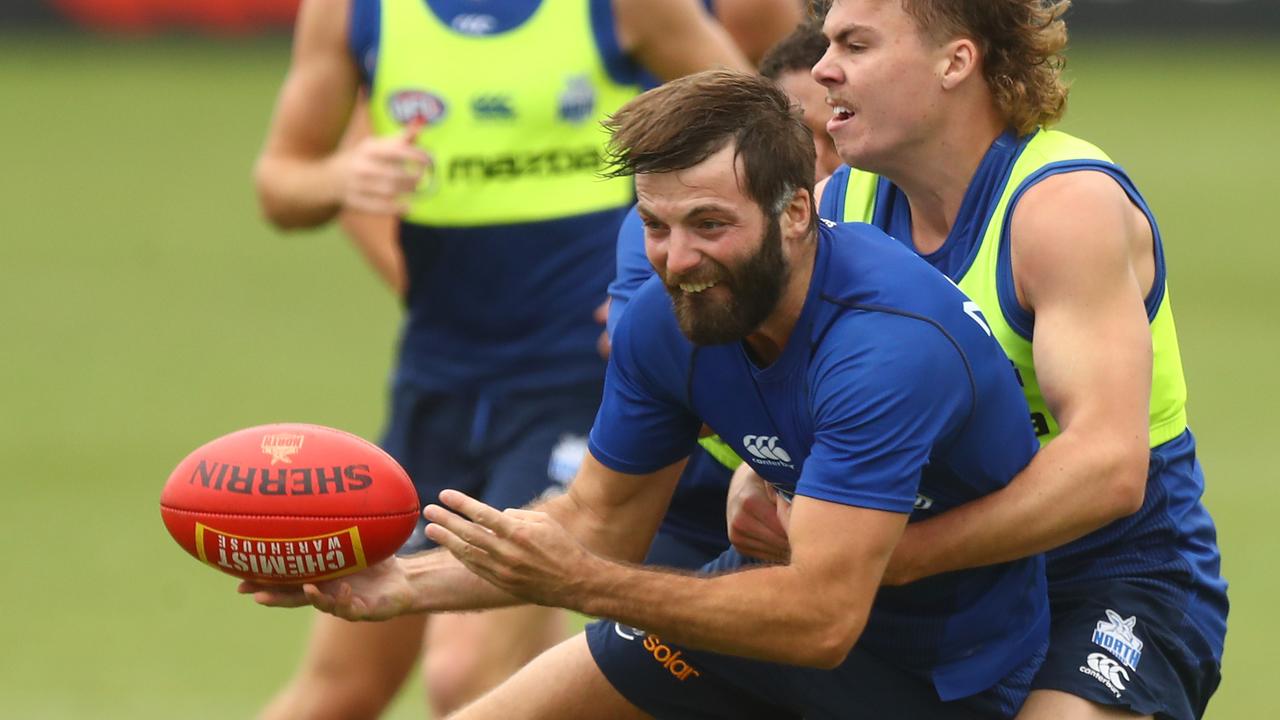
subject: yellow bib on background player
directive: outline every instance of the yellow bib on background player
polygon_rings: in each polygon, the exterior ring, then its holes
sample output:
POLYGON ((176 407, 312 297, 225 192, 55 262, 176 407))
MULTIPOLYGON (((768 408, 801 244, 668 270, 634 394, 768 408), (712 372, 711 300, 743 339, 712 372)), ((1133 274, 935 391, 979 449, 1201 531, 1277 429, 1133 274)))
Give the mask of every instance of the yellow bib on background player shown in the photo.
MULTIPOLYGON (((1118 172, 1108 156, 1094 145, 1059 131, 1039 130, 1027 143, 1014 165, 987 222, 972 264, 955 281, 983 310, 983 317, 1020 374, 1031 411, 1031 418, 1042 446, 1057 436, 1060 430, 1045 401, 1036 376, 1030 336, 1011 326, 1002 308, 1002 289, 1007 295, 1012 293, 1012 288, 1001 288, 999 267, 1002 254, 1008 254, 1010 207, 1024 191, 1056 166, 1080 162, 1102 163, 1118 172)), ((1162 284, 1151 293, 1158 299, 1154 312, 1149 312, 1153 351, 1153 381, 1149 416, 1150 446, 1155 447, 1180 435, 1186 428, 1186 388, 1167 286, 1162 284)), ((881 177, 853 168, 844 189, 842 218, 832 218, 846 222, 873 222, 881 177)), ((1016 297, 1004 296, 1004 306, 1017 305, 1016 297)))
POLYGON ((405 220, 423 226, 468 227, 548 220, 625 206, 632 201, 631 180, 598 178, 608 135, 599 123, 640 91, 637 86, 617 84, 609 75, 591 34, 590 3, 585 0, 543 0, 532 16, 511 30, 492 34, 465 34, 442 23, 421 0, 382 0, 379 51, 369 104, 376 134, 395 134, 414 122, 424 125, 417 142, 433 156, 433 167, 420 184, 405 220))

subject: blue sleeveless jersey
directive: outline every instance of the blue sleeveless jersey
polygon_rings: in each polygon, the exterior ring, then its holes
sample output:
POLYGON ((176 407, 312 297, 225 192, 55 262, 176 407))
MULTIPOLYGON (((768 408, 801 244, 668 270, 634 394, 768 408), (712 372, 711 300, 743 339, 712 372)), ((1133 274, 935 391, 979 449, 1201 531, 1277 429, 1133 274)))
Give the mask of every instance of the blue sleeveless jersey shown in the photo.
MULTIPOLYGON (((605 366, 594 348, 601 329, 593 318, 593 310, 605 298, 607 285, 613 273, 615 236, 628 207, 547 221, 478 227, 430 227, 401 222, 400 241, 407 265, 409 283, 396 380, 439 391, 515 392, 598 381, 605 366)), ((422 0, 441 21, 481 40, 521 26, 532 15, 542 0, 422 0)), ((377 66, 380 14, 379 0, 353 0, 349 36, 350 51, 367 86, 377 66)), ((590 4, 592 34, 606 69, 619 82, 636 82, 640 69, 617 46, 611 0, 582 0, 590 4)), ((423 72, 465 72, 465 68, 424 68, 423 72)))
MULTIPOLYGON (((655 471, 691 453, 704 420, 779 492, 925 518, 1003 487, 1032 458, 1038 443, 1026 419, 1028 410, 1008 361, 958 289, 908 250, 869 226, 853 224, 819 228, 816 264, 804 308, 781 356, 767 368, 754 365, 740 343, 695 348, 678 329, 665 288, 654 278, 640 288, 616 327, 604 398, 588 445, 595 458, 616 471, 637 474, 655 471)), ((931 677, 943 700, 979 693, 1028 661, 1047 639, 1048 613, 1042 557, 938 576, 905 587, 881 589, 859 646, 902 668, 931 677)))
MULTIPOLYGON (((1049 586, 1067 589, 1114 578, 1155 583, 1187 595, 1187 616, 1203 636, 1213 657, 1221 659, 1228 607, 1225 581, 1221 576, 1215 525, 1201 500, 1204 490, 1204 476, 1196 458, 1194 437, 1188 429, 1175 439, 1152 448, 1145 500, 1138 512, 1046 554, 1049 586)), ((940 248, 922 258, 954 280, 969 270, 990 218, 1021 151, 1031 139, 1007 133, 996 139, 983 158, 965 194, 955 225, 940 248)), ((1155 282, 1145 301, 1149 319, 1155 314, 1166 285, 1166 266, 1160 231, 1150 208, 1128 175, 1116 165, 1082 162, 1056 164, 1032 177, 1016 194, 1007 213, 1011 218, 1016 202, 1034 183, 1058 173, 1085 170, 1104 172, 1114 179, 1146 216, 1152 228, 1155 245, 1155 282)), ((909 202, 901 188, 879 177, 871 222, 914 251, 909 202)), ((1001 251, 997 271, 1001 307, 986 310, 1001 313, 1024 337, 1032 337, 1035 318, 1017 303, 1009 252, 1001 251)), ((820 216, 833 219, 844 217, 843 201, 851 170, 846 164, 834 173, 818 203, 820 216)))

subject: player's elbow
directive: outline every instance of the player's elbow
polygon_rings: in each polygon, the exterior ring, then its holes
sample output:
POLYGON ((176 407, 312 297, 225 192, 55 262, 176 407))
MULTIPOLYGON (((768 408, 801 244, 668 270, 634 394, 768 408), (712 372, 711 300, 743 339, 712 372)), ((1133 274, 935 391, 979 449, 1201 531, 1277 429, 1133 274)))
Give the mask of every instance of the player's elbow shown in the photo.
POLYGON ((1105 456, 1104 466, 1099 475, 1107 480, 1102 494, 1102 505, 1105 509, 1107 521, 1118 520, 1136 513, 1144 504, 1150 454, 1146 444, 1128 443, 1114 445, 1105 456))
POLYGON ((275 189, 269 163, 260 159, 254 168, 253 175, 254 185, 260 213, 263 219, 278 229, 283 230, 295 229, 297 226, 291 222, 291 216, 275 189))
POLYGON ((285 182, 280 171, 270 159, 261 157, 254 167, 253 176, 255 190, 261 216, 270 224, 280 230, 297 230, 317 227, 332 218, 334 212, 317 212, 309 211, 292 200, 285 188, 285 182))
POLYGON ((814 627, 794 664, 826 670, 834 669, 844 662, 855 645, 865 627, 867 613, 865 609, 861 611, 848 611, 829 614, 825 622, 814 627))

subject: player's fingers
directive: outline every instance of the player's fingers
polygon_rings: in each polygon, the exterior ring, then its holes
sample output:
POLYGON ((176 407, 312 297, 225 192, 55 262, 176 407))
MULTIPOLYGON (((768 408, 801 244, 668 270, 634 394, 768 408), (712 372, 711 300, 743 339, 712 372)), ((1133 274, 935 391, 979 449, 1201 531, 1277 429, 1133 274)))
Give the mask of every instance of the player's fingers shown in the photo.
POLYGON ((359 176, 349 184, 347 195, 366 195, 374 197, 394 198, 404 194, 412 193, 417 187, 420 181, 420 176, 393 170, 378 173, 372 172, 359 176))
POLYGON ((787 556, 783 554, 779 554, 775 548, 765 545, 756 543, 735 541, 734 546, 740 553, 759 560, 775 563, 781 563, 786 561, 787 556))
POLYGON ((317 585, 313 584, 307 584, 302 587, 307 601, 317 609, 324 612, 333 614, 337 605, 336 598, 321 591, 317 585))
POLYGON ((258 604, 270 607, 280 607, 289 608, 300 607, 310 604, 302 590, 295 588, 281 588, 277 589, 259 589, 251 592, 254 601, 258 604))
POLYGON ((468 518, 478 525, 488 529, 501 536, 505 537, 517 522, 514 518, 504 516, 503 512, 496 509, 459 491, 446 489, 440 493, 440 501, 454 511, 468 518))
POLYGON ((422 168, 429 167, 432 161, 430 154, 418 147, 392 141, 386 141, 368 147, 362 157, 375 163, 396 165, 411 164, 422 168))
POLYGON ((448 551, 470 571, 480 577, 501 587, 502 586, 495 573, 495 559, 488 553, 467 542, 441 525, 434 524, 428 524, 425 530, 427 537, 448 551))
POLYGON ((433 504, 424 509, 423 515, 429 522, 442 526, 468 544, 473 545, 487 551, 495 550, 496 536, 488 529, 440 506, 433 504))
POLYGON ((421 131, 427 125, 424 120, 417 118, 408 123, 401 135, 401 141, 411 145, 415 143, 421 131))
POLYGON ((541 521, 547 517, 545 513, 538 511, 527 510, 518 508, 510 508, 502 511, 502 514, 513 519, 526 522, 531 521, 541 521))
POLYGON ((379 215, 401 215, 407 210, 407 203, 399 198, 392 196, 376 195, 360 192, 356 192, 348 195, 344 203, 347 209, 363 213, 379 215))

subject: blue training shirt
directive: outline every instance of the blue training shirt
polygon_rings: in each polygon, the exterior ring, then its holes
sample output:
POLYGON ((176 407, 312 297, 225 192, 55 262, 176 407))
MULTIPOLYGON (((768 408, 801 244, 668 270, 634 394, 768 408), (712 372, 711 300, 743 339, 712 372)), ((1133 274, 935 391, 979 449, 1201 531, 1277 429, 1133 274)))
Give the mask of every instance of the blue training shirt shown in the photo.
MULTIPOLYGON (((432 227, 401 222, 399 233, 409 279, 396 380, 434 391, 504 393, 530 391, 599 381, 605 367, 595 348, 601 329, 592 314, 602 300, 613 272, 616 235, 628 205, 608 210, 547 221, 478 227, 432 227)), ((429 10, 448 25, 456 26, 459 18, 484 14, 486 23, 467 25, 478 41, 516 29, 531 17, 542 0, 422 0, 429 10)), ((378 0, 353 0, 348 35, 349 50, 367 87, 377 68, 381 10, 378 0)), ((641 68, 618 47, 611 0, 581 0, 589 4, 592 35, 606 69, 619 83, 637 83, 641 68)))
MULTIPOLYGON (((756 367, 741 343, 695 347, 680 332, 664 287, 655 277, 639 289, 617 326, 603 401, 588 443, 594 457, 616 471, 639 474, 655 471, 691 453, 704 420, 781 493, 926 518, 1001 488, 1030 461, 1037 447, 1024 399, 1006 357, 984 327, 964 311, 965 295, 902 245, 867 225, 820 226, 813 277, 802 313, 780 357, 768 367, 756 367)), ((880 592, 858 646, 906 670, 931 678, 944 701, 984 691, 1030 658, 1047 640, 1048 610, 1042 556, 945 575, 880 592)))

